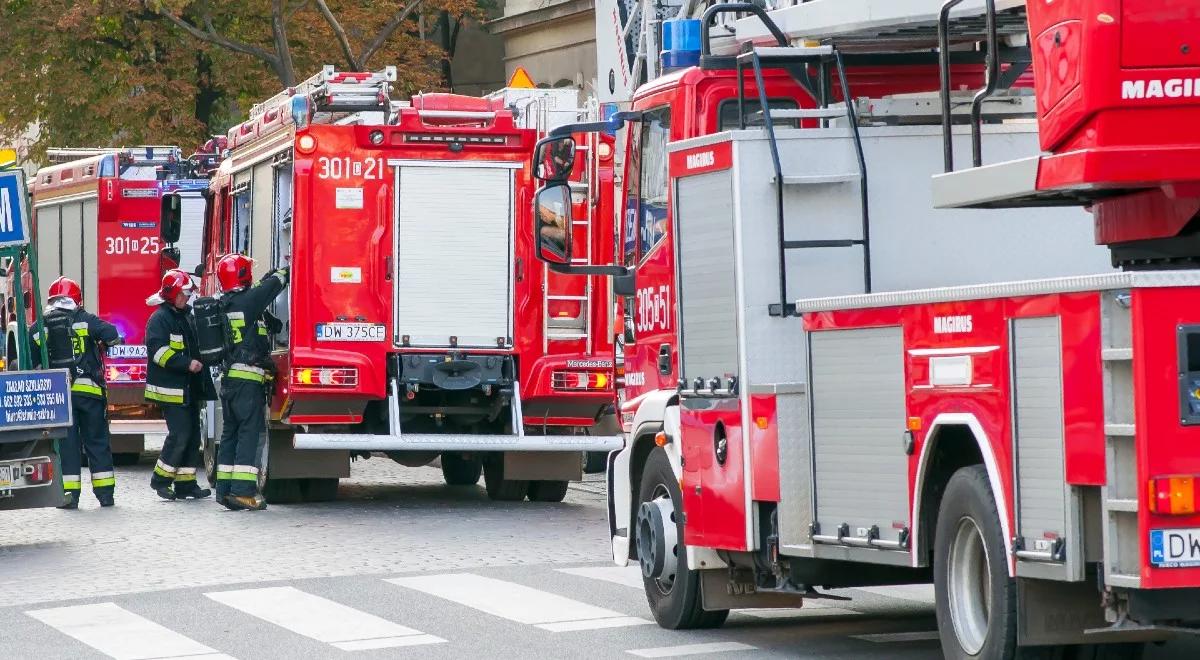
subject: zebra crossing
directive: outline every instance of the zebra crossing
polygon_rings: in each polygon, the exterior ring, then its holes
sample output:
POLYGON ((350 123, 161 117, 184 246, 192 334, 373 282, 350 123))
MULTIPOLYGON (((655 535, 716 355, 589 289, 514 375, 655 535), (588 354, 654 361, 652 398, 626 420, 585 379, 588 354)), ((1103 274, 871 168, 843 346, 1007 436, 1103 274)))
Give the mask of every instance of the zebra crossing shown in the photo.
MULTIPOLYGON (((519 628, 511 637, 512 644, 540 643, 544 649, 589 648, 588 657, 796 657, 743 634, 736 622, 761 621, 748 632, 763 633, 762 625, 786 626, 815 617, 860 617, 864 614, 844 604, 807 603, 797 610, 743 610, 733 615, 726 629, 691 634, 659 630, 646 612, 638 567, 592 567, 541 569, 538 580, 516 580, 469 572, 364 578, 367 588, 357 589, 364 602, 318 594, 297 586, 255 586, 202 591, 203 600, 192 607, 217 609, 215 614, 205 611, 205 618, 218 621, 227 616, 254 623, 256 634, 292 635, 305 641, 307 651, 275 655, 253 646, 247 656, 246 640, 234 629, 227 640, 209 630, 193 631, 180 628, 178 617, 156 617, 154 613, 128 603, 104 602, 25 610, 24 615, 53 630, 43 636, 51 649, 69 637, 94 651, 95 656, 124 660, 246 660, 250 657, 323 657, 386 650, 409 657, 481 657, 488 654, 455 637, 474 621, 519 628), (455 614, 446 617, 396 616, 396 612, 420 614, 435 610, 440 603, 455 614), (546 574, 571 576, 577 581, 565 583, 546 574)), ((911 630, 889 634, 860 634, 856 638, 874 645, 895 642, 919 642, 933 639, 929 630, 911 630)), ((921 588, 901 592, 901 599, 920 599, 921 588)), ((581 657, 565 651, 561 657, 581 657)))

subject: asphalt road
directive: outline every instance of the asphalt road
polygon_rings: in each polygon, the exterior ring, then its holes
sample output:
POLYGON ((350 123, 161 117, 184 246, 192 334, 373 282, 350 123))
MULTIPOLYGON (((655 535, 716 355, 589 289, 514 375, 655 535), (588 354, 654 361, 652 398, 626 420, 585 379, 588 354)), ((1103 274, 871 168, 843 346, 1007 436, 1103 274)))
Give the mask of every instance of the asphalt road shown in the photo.
MULTIPOLYGON (((228 512, 212 502, 163 502, 149 490, 150 462, 118 470, 117 507, 101 510, 86 491, 79 511, 38 510, 4 513, 0 547, 0 658, 169 658, 186 660, 354 657, 471 658, 585 658, 688 657, 921 659, 941 657, 935 638, 931 588, 924 585, 844 590, 851 602, 807 603, 803 609, 736 612, 720 630, 671 632, 653 625, 635 568, 621 569, 608 562, 603 484, 597 477, 573 486, 564 504, 493 503, 479 487, 447 488, 435 468, 403 468, 383 458, 356 462, 335 503, 272 507, 266 512, 228 512)), ((1163 647, 1153 657, 1184 657, 1163 647)))

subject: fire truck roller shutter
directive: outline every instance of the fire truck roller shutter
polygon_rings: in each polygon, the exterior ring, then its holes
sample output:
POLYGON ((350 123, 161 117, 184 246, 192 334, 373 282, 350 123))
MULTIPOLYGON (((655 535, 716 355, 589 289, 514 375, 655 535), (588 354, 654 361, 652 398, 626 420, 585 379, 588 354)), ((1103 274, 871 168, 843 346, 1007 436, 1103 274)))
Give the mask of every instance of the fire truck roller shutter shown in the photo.
MULTIPOLYGON (((76 282, 83 282, 83 242, 84 238, 83 233, 84 213, 83 202, 74 202, 65 204, 61 208, 61 226, 60 230, 61 252, 61 275, 69 278, 76 282)), ((85 298, 85 305, 91 302, 85 298)))
POLYGON ((823 537, 836 537, 840 525, 847 524, 849 536, 863 538, 863 531, 877 526, 879 540, 896 542, 901 534, 893 525, 909 526, 908 458, 899 439, 906 424, 903 340, 900 326, 814 332, 810 334, 812 408, 817 522, 823 537))
POLYGON ((180 267, 187 272, 192 272, 197 265, 201 262, 203 245, 205 201, 202 195, 198 192, 183 192, 181 196, 182 206, 180 239, 176 244, 180 251, 180 267))
POLYGON ((512 335, 512 271, 514 190, 513 173, 520 163, 461 162, 450 165, 423 166, 400 161, 397 168, 397 201, 395 241, 397 268, 395 303, 395 338, 398 344, 406 334, 412 346, 448 347, 453 336, 459 347, 496 347, 498 337, 508 344, 512 335))
POLYGON ((249 255, 256 260, 252 271, 256 282, 272 269, 273 238, 274 176, 274 166, 268 161, 255 165, 252 173, 251 218, 252 223, 249 255))
POLYGON ((45 286, 61 275, 61 205, 49 205, 37 209, 36 219, 38 270, 39 281, 45 286))

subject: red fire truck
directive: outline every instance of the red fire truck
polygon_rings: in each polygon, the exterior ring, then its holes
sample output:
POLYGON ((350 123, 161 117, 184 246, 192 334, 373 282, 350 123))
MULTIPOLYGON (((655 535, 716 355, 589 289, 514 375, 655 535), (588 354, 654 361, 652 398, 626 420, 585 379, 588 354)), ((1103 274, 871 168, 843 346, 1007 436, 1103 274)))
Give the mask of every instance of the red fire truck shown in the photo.
MULTIPOLYGON (((402 103, 390 99, 394 67, 379 73, 339 73, 328 67, 310 80, 255 107, 249 120, 229 131, 229 155, 213 178, 206 222, 203 291, 215 292, 214 262, 224 253, 239 252, 255 258, 257 273, 289 265, 292 285, 271 310, 286 323, 273 345, 277 368, 263 489, 270 502, 335 498, 338 479, 348 476, 351 456, 381 452, 406 465, 425 465, 438 458, 448 484, 475 484, 483 472, 489 497, 505 500, 559 501, 581 470, 581 452, 616 449, 621 438, 591 433, 599 416, 613 404, 612 300, 606 279, 578 280, 549 273, 535 257, 528 231, 534 184, 527 164, 536 139, 551 121, 578 120, 574 90, 509 89, 484 98, 428 93, 402 103)), ((579 144, 571 201, 581 227, 576 237, 580 265, 611 256, 613 244, 611 192, 613 141, 594 135, 579 144)), ((219 412, 214 405, 208 416, 205 462, 211 474, 220 433, 219 412)))
MULTIPOLYGON (((34 247, 37 252, 40 282, 49 283, 61 275, 79 281, 87 308, 118 327, 126 343, 110 348, 105 363, 114 460, 119 463, 135 463, 144 446, 144 435, 166 432, 154 408, 143 403, 146 357, 142 337, 151 309, 146 306, 145 297, 158 288, 163 270, 178 265, 180 247, 173 246, 175 236, 164 236, 160 218, 163 193, 180 193, 189 233, 197 236, 203 202, 199 192, 207 186, 207 180, 191 178, 194 160, 184 159, 178 147, 149 146, 126 149, 52 149, 48 155, 61 162, 38 170, 32 185, 34 247)), ((15 300, 5 300, 7 358, 14 363, 17 353, 15 300)), ((26 268, 23 280, 28 322, 32 322, 32 279, 26 268)))
MULTIPOLYGON (((1193 222, 1200 207, 1197 161, 1200 72, 1188 42, 1200 26, 1197 13, 1168 2, 946 2, 941 9, 919 0, 814 0, 766 13, 751 4, 717 4, 684 31, 700 35, 692 65, 644 85, 610 127, 625 126, 629 145, 625 178, 625 253, 617 288, 633 297, 622 409, 627 446, 609 457, 610 532, 616 562, 639 561, 654 618, 667 628, 718 627, 732 607, 797 607, 829 588, 932 581, 941 641, 946 658, 1140 657, 1144 643, 1200 626, 1200 450, 1200 304, 1193 222), (735 50, 719 53, 707 37, 712 20, 737 11, 735 50), (955 170, 955 152, 971 154, 971 166, 955 170), (1018 82, 1033 74, 1033 95, 1018 82)), ((561 272, 573 270, 544 232, 539 256, 561 272)), ((560 204, 565 189, 550 175, 535 204, 560 204)), ((537 160, 583 126, 564 126, 538 146, 537 160)))

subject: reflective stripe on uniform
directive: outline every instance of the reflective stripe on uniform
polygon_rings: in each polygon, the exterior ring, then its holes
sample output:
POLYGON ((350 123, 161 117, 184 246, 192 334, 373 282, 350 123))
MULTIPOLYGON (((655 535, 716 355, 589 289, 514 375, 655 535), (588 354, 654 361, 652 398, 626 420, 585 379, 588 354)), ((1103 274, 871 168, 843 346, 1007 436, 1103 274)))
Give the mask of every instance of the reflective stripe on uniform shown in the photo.
POLYGON ((168 346, 163 346, 155 352, 153 358, 155 363, 165 368, 167 366, 167 362, 176 354, 176 350, 168 346))
POLYGON ((261 336, 268 336, 268 331, 266 326, 263 321, 257 321, 258 334, 261 336))
POLYGON ((196 481, 196 475, 197 469, 194 467, 182 467, 177 470, 175 481, 178 482, 192 482, 196 481))
POLYGON ((265 381, 265 371, 261 368, 248 365, 241 363, 234 363, 230 368, 226 377, 246 380, 261 383, 265 381))
POLYGON ((232 471, 233 473, 234 466, 230 465, 218 464, 216 474, 217 480, 227 480, 231 479, 232 471))
POLYGON ((187 482, 196 482, 196 476, 193 472, 193 474, 177 474, 174 480, 176 483, 187 482))
POLYGON ((71 387, 72 391, 92 394, 103 397, 104 391, 99 385, 89 378, 81 377, 74 382, 71 387))
POLYGON ((230 477, 232 480, 257 481, 259 471, 258 467, 245 465, 233 465, 230 477))
POLYGON ((97 488, 111 486, 115 486, 115 474, 111 471, 104 471, 102 472, 95 472, 91 474, 92 487, 97 488))
POLYGON ((177 470, 177 474, 181 475, 192 474, 196 474, 198 470, 194 467, 182 467, 177 470))
POLYGON ((156 463, 154 470, 154 472, 160 476, 171 478, 175 476, 177 469, 159 459, 156 463))
POLYGON ((87 322, 79 322, 71 324, 76 335, 83 337, 89 336, 89 328, 87 322))
POLYGON ((183 335, 179 334, 171 334, 169 337, 169 347, 178 350, 182 350, 185 348, 184 339, 183 335))
POLYGON ((182 404, 184 401, 184 390, 182 389, 161 387, 148 384, 145 387, 145 392, 144 396, 148 400, 161 402, 182 404))
POLYGON ((81 475, 63 475, 62 480, 64 490, 69 491, 77 491, 81 489, 81 475))

